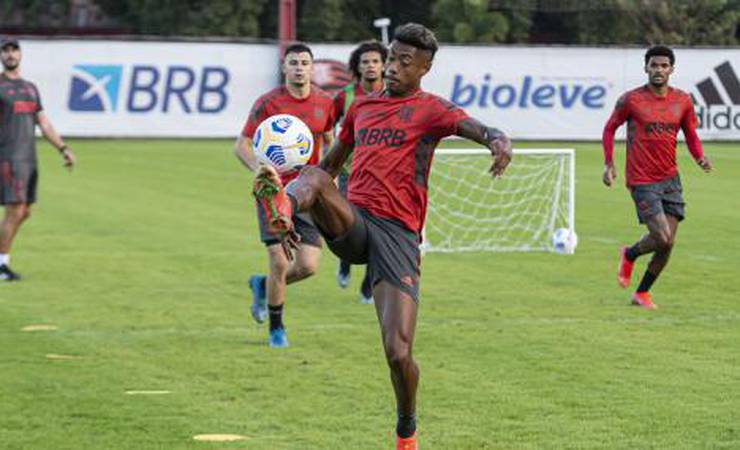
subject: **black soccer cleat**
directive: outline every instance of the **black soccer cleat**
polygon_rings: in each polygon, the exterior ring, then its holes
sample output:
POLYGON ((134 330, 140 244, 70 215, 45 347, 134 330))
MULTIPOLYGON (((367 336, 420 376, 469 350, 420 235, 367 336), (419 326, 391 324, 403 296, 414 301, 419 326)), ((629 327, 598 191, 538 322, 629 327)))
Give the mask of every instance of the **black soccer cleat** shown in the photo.
POLYGON ((11 270, 8 265, 2 264, 0 267, 0 280, 5 281, 21 281, 21 275, 11 270))

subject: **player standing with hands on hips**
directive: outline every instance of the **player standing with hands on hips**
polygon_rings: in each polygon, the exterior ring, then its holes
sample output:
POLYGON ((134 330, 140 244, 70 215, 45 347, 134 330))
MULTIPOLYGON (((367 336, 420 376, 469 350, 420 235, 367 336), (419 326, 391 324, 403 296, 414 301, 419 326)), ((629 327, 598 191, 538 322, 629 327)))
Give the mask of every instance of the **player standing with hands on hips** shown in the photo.
POLYGON ((648 83, 622 95, 604 129, 602 141, 605 161, 603 181, 606 186, 611 186, 617 177, 613 162, 614 134, 618 127, 627 121, 626 183, 635 204, 639 221, 647 226, 648 233, 633 245, 621 248, 618 276, 618 283, 625 288, 630 284, 634 261, 641 255, 653 253, 643 278, 631 298, 633 304, 648 309, 655 309, 649 290, 668 262, 675 238, 679 222, 684 219, 684 205, 681 182, 676 163, 676 139, 679 128, 683 131, 689 151, 696 162, 706 173, 712 171, 712 165, 704 153, 696 131, 697 120, 690 95, 667 84, 674 70, 675 56, 670 48, 663 46, 654 46, 647 51, 644 57, 648 83))

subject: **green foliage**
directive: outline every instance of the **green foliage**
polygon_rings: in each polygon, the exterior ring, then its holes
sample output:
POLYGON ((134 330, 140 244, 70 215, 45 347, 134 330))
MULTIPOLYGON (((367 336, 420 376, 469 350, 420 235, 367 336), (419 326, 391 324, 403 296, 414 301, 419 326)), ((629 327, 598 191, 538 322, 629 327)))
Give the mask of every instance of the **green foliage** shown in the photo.
POLYGON ((267 0, 134 0, 103 0, 98 2, 102 8, 110 14, 118 16, 137 33, 159 35, 208 36, 233 36, 258 37, 260 30, 258 19, 267 0))
POLYGON ((502 13, 489 11, 486 2, 479 0, 437 0, 432 7, 432 16, 434 23, 434 30, 440 40, 446 42, 463 43, 482 42, 487 43, 504 42, 507 38, 509 31, 509 20, 502 13))

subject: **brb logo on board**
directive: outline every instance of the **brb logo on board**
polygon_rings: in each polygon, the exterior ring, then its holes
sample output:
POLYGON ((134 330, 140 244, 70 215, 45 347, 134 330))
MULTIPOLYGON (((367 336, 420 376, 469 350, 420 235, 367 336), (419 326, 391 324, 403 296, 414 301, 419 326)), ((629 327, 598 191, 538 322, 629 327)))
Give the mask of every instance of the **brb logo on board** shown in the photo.
POLYGON ((229 72, 224 67, 214 66, 205 66, 198 68, 180 65, 173 65, 162 68, 149 65, 75 65, 72 70, 68 101, 70 111, 104 113, 112 113, 123 111, 130 113, 139 113, 180 111, 186 113, 215 114, 225 109, 228 103, 228 95, 226 91, 230 78, 229 72))

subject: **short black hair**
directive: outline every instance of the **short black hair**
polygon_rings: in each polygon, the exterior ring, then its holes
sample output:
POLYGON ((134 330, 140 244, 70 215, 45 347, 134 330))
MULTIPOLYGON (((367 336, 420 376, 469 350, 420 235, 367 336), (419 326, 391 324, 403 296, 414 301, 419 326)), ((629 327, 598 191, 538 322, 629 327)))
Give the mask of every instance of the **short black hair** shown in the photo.
POLYGON ((361 78, 361 74, 359 70, 359 65, 361 57, 364 53, 371 52, 376 52, 380 54, 382 63, 383 62, 384 64, 387 58, 388 50, 383 44, 376 40, 363 41, 351 54, 348 65, 350 71, 358 80, 361 78))
POLYGON ((669 47, 662 45, 656 45, 649 48, 645 54, 645 65, 647 65, 651 57, 656 56, 663 56, 668 57, 670 62, 671 66, 673 66, 675 62, 675 56, 673 51, 669 47))
POLYGON ((288 46, 285 50, 283 56, 284 60, 288 54, 293 53, 302 53, 304 52, 310 55, 312 60, 315 58, 309 46, 303 43, 295 43, 288 46))
POLYGON ((421 24, 415 23, 407 23, 396 28, 394 32, 394 40, 424 50, 431 52, 431 58, 433 59, 435 54, 439 47, 437 39, 433 32, 421 24))

